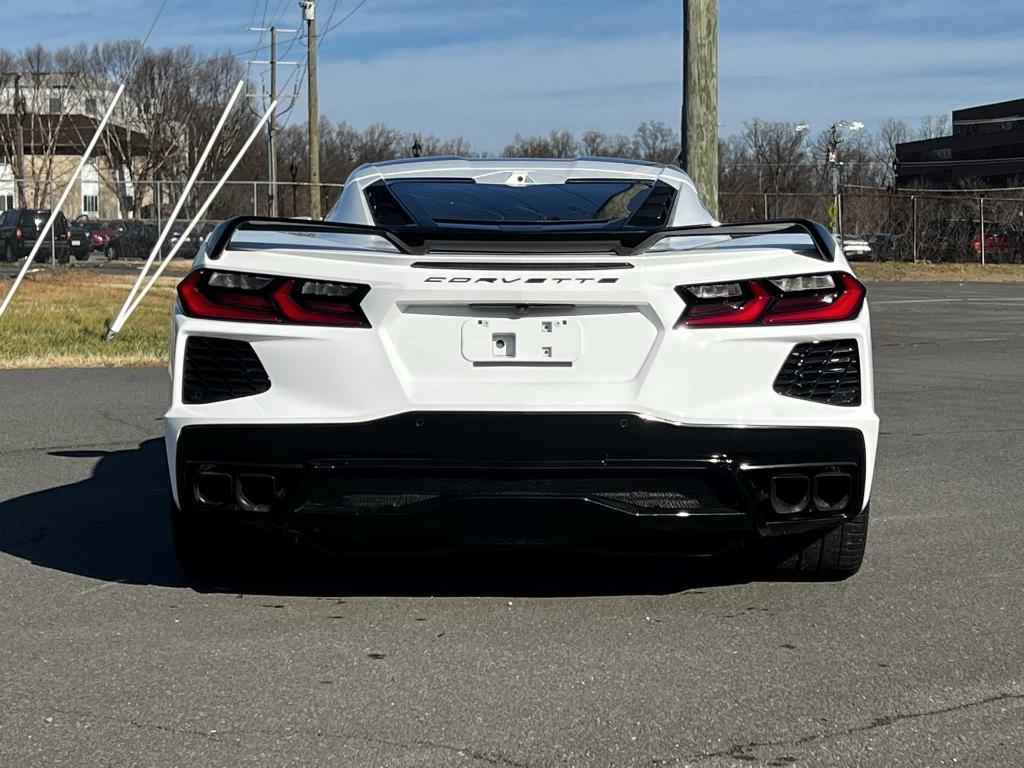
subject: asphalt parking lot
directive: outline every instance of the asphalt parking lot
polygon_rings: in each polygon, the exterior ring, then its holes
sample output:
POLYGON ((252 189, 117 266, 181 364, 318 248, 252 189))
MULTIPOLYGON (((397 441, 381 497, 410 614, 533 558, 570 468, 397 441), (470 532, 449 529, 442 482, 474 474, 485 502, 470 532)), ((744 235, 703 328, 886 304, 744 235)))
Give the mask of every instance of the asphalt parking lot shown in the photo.
POLYGON ((856 578, 837 584, 748 583, 710 575, 685 563, 671 566, 632 560, 515 557, 361 562, 358 568, 305 567, 290 577, 199 593, 185 584, 173 561, 165 512, 166 480, 160 421, 167 390, 166 371, 145 369, 0 371, 0 766, 57 765, 621 766, 860 766, 1021 765, 1024 746, 1024 285, 897 284, 871 285, 878 404, 882 425, 867 562, 856 578))

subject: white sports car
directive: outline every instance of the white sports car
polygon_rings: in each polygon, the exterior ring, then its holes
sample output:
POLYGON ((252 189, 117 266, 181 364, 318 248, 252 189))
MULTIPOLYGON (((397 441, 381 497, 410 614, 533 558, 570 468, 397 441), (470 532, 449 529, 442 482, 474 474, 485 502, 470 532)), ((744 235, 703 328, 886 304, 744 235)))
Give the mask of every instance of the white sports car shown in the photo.
POLYGON ((192 575, 208 574, 237 557, 241 531, 255 528, 317 537, 346 550, 555 545, 590 549, 709 554, 740 542, 752 561, 790 578, 841 579, 858 571, 864 554, 878 421, 873 409, 870 327, 864 289, 825 227, 802 220, 719 225, 702 205, 691 180, 676 167, 617 160, 479 160, 425 157, 357 168, 324 222, 244 217, 223 222, 208 238, 179 287, 172 328, 172 403, 165 417, 174 540, 180 564, 192 575))

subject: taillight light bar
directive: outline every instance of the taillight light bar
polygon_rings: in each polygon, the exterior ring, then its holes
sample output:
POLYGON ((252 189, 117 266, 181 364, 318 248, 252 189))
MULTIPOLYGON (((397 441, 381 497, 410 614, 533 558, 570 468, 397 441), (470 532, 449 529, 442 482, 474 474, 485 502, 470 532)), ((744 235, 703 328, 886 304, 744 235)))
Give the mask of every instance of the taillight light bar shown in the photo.
POLYGON ((190 273, 179 284, 177 290, 180 303, 185 313, 192 317, 211 319, 288 324, 371 327, 359 304, 369 290, 368 286, 358 284, 200 269, 190 273))
POLYGON ((800 275, 766 279, 753 279, 722 283, 679 286, 677 292, 687 305, 677 325, 689 327, 715 327, 812 323, 841 321, 855 318, 862 308, 866 292, 865 287, 852 274, 838 272, 832 273, 800 275))

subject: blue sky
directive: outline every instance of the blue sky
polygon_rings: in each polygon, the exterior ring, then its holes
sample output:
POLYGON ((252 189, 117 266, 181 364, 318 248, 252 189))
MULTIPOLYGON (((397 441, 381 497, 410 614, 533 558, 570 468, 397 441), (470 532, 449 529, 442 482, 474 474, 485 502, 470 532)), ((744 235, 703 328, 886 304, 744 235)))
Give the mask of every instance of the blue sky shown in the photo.
MULTIPOLYGON (((369 0, 343 24, 327 32, 320 50, 321 113, 363 127, 378 120, 406 130, 468 138, 476 148, 498 152, 516 133, 544 133, 553 128, 631 132, 643 120, 678 122, 680 95, 680 0, 369 0)), ((892 116, 916 125, 922 116, 989 101, 1024 97, 1024 1, 1009 0, 720 0, 720 131, 728 136, 752 118, 805 122, 817 129, 836 119, 861 120, 873 126, 892 116)), ((201 50, 247 51, 257 45, 258 35, 244 30, 254 20, 294 27, 300 25, 297 0, 170 0, 150 42, 156 46, 191 44, 201 50)), ((58 45, 143 35, 158 6, 157 0, 95 0, 85 12, 80 0, 47 0, 47 13, 18 13, 20 42, 58 45)), ((318 16, 321 30, 354 9, 360 0, 319 0, 318 16)), ((0 7, 25 7, 20 0, 0 0, 0 7)), ((302 46, 297 42, 288 57, 301 58, 302 46)), ((304 120, 304 102, 298 103, 295 119, 304 120)))

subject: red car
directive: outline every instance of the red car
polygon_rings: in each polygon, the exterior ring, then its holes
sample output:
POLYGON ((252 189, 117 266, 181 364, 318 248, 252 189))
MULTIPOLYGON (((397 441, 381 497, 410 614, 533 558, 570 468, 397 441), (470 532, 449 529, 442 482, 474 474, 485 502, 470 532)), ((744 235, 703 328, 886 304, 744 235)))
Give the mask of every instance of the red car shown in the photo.
MULTIPOLYGON (((1024 252, 1024 233, 994 225, 985 230, 984 241, 986 260, 994 262, 1021 263, 1024 252)), ((982 240, 981 233, 977 231, 972 240, 972 247, 975 254, 980 258, 982 247, 982 240)))
POLYGON ((76 219, 74 223, 86 229, 88 233, 90 242, 91 250, 98 250, 103 251, 106 247, 111 237, 118 233, 114 223, 110 222, 91 220, 85 216, 81 216, 76 219))

